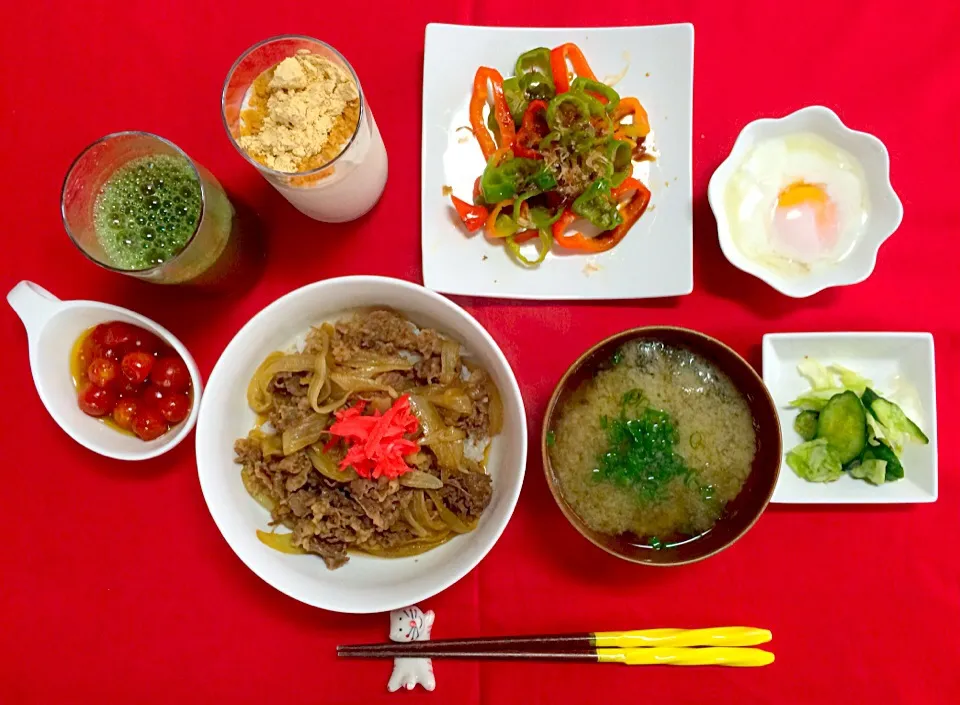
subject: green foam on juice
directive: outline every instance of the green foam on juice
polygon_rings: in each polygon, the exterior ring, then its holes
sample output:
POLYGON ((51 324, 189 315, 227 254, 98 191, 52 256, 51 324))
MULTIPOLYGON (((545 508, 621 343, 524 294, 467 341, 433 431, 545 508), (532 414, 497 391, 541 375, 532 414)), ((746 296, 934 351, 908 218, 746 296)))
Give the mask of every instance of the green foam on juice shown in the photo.
POLYGON ((98 240, 111 264, 123 270, 143 270, 161 265, 178 254, 194 234, 202 212, 202 196, 200 182, 191 164, 183 157, 159 154, 134 159, 116 171, 101 188, 94 205, 94 224, 98 240))

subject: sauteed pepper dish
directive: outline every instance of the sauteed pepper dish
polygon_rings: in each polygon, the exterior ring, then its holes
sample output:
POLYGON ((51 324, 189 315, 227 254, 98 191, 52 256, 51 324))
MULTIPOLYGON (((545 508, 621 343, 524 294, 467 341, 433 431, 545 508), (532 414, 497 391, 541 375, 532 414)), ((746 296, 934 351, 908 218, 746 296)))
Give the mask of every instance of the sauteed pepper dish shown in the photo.
POLYGON ((483 230, 489 240, 504 243, 508 253, 524 266, 536 266, 543 262, 554 243, 568 250, 587 253, 605 252, 618 245, 650 204, 650 190, 633 175, 634 162, 652 158, 647 141, 651 130, 646 112, 636 97, 621 97, 614 88, 598 80, 577 45, 568 42, 553 49, 535 48, 518 57, 514 75, 506 79, 495 69, 481 66, 476 72, 470 104, 470 124, 487 164, 473 186, 472 203, 451 195, 453 204, 468 233, 483 230), (537 239, 536 258, 529 258, 521 251, 520 244, 537 239), (492 96, 492 106, 485 121, 484 110, 492 96))

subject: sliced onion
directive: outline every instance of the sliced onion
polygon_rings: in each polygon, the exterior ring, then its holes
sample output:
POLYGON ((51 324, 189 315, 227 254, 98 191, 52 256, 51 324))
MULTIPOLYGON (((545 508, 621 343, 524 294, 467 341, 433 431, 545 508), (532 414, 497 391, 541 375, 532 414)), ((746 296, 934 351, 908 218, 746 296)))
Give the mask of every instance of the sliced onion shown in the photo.
POLYGON ((346 483, 358 478, 358 474, 350 467, 340 470, 336 462, 327 454, 322 449, 315 445, 311 445, 306 448, 306 452, 314 467, 320 474, 327 478, 337 482, 346 483))
POLYGON ((460 361, 460 344, 452 340, 443 340, 441 344, 441 365, 440 382, 444 385, 449 385, 455 378, 457 374, 457 367, 460 361))
POLYGON ((446 387, 439 385, 431 385, 411 390, 411 394, 415 394, 423 397, 437 407, 448 409, 460 415, 469 415, 473 409, 473 402, 465 390, 459 387, 446 387))
POLYGON ((294 426, 285 430, 282 435, 282 446, 284 455, 289 455, 317 441, 325 430, 328 418, 328 414, 318 414, 314 413, 304 419, 294 426))
POLYGON ((399 484, 406 487, 421 489, 439 489, 443 487, 443 483, 441 479, 429 473, 418 470, 414 470, 403 474, 399 477, 399 484))
POLYGON ((445 506, 442 500, 435 490, 426 490, 427 493, 435 505, 441 518, 450 529, 457 533, 463 534, 471 531, 475 528, 475 524, 471 525, 466 523, 462 520, 453 512, 445 506))
POLYGON ((328 401, 320 406, 319 409, 321 413, 328 413, 339 409, 345 405, 352 393, 348 392, 342 396, 332 401, 328 401))
POLYGON ((383 391, 389 394, 393 399, 399 396, 396 391, 391 387, 378 382, 371 378, 343 372, 339 371, 330 371, 330 380, 346 392, 351 393, 371 391, 383 391))
POLYGON ((264 370, 264 374, 269 376, 268 382, 274 376, 279 373, 306 372, 313 370, 316 365, 316 355, 300 353, 281 355, 279 358, 274 359, 264 370))
POLYGON ((417 417, 420 424, 421 431, 424 437, 432 435, 446 428, 444 421, 435 407, 431 402, 424 397, 417 394, 410 394, 410 405, 413 412, 417 417))
POLYGON ((438 514, 435 515, 429 510, 425 491, 415 492, 412 504, 413 514, 417 521, 425 527, 433 531, 438 531, 446 529, 446 525, 440 518, 438 514))
POLYGON ((422 538, 428 536, 429 532, 415 520, 409 507, 403 509, 401 516, 403 519, 417 536, 422 538))
POLYGON ((292 539, 293 534, 289 533, 279 534, 257 530, 256 535, 261 542, 273 549, 283 553, 299 555, 307 553, 303 549, 293 544, 292 539))
POLYGON ((271 457, 283 455, 283 446, 281 437, 275 434, 273 435, 265 435, 260 439, 261 452, 264 457, 271 457))
POLYGON ((374 556, 385 558, 397 558, 418 555, 433 549, 451 539, 455 534, 448 530, 444 533, 433 535, 425 539, 417 539, 388 548, 374 547, 362 545, 357 546, 358 551, 374 556))
POLYGON ((327 377, 327 354, 329 347, 329 338, 326 332, 321 328, 318 334, 320 341, 320 349, 315 356, 315 362, 313 372, 307 394, 311 407, 320 414, 319 402, 325 400, 330 393, 331 386, 327 377))
POLYGON ((500 393, 496 384, 488 374, 485 383, 488 399, 488 410, 489 424, 488 433, 491 437, 497 435, 502 431, 504 419, 503 407, 500 393))
POLYGON ((262 488, 254 476, 246 470, 241 472, 241 478, 245 488, 250 495, 263 507, 272 513, 275 506, 274 500, 264 492, 262 488))
POLYGON ((441 468, 451 470, 460 470, 464 464, 463 447, 463 440, 440 442, 433 443, 430 447, 437 459, 438 464, 441 468))
POLYGON ((249 407, 260 415, 266 412, 273 406, 273 395, 267 390, 271 378, 265 378, 267 369, 279 358, 283 357, 283 353, 275 352, 267 356, 258 368, 251 379, 247 389, 247 399, 249 407))
POLYGON ((445 426, 436 432, 425 436, 420 439, 420 445, 431 446, 441 443, 461 442, 465 440, 466 434, 463 430, 457 427, 449 426, 445 426))

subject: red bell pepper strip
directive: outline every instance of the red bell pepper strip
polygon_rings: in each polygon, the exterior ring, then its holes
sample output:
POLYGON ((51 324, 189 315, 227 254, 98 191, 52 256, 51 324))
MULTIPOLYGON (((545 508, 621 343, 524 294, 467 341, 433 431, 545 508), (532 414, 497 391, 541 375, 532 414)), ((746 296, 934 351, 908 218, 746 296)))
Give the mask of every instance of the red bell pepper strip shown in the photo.
POLYGON ((539 232, 536 228, 532 228, 518 233, 514 236, 514 241, 519 244, 535 239, 539 236, 539 232))
POLYGON ((618 132, 621 132, 630 125, 619 124, 627 115, 633 115, 632 130, 627 131, 626 134, 635 138, 643 138, 649 133, 650 129, 648 116, 645 110, 636 97, 629 97, 621 99, 611 116, 614 123, 618 125, 618 132))
POLYGON ((514 156, 533 159, 542 158, 535 148, 547 131, 545 120, 539 120, 540 115, 545 115, 547 103, 541 100, 534 100, 528 106, 522 119, 521 128, 517 133, 513 148, 514 156))
POLYGON ((575 72, 579 76, 592 80, 597 80, 579 47, 572 43, 567 43, 554 48, 551 52, 551 68, 557 95, 569 91, 570 87, 570 80, 567 65, 567 58, 569 58, 575 72))
POLYGON ((589 238, 576 231, 567 232, 567 228, 578 217, 568 208, 553 226, 554 239, 561 247, 586 252, 597 253, 609 250, 617 245, 641 216, 646 209, 650 199, 650 192, 642 183, 633 178, 628 178, 618 187, 611 192, 614 197, 618 199, 633 189, 635 195, 625 204, 621 206, 620 211, 623 221, 620 225, 593 238, 589 238))
POLYGON ((485 159, 489 159, 497 149, 496 142, 484 123, 483 109, 487 101, 487 81, 491 83, 493 91, 493 109, 495 118, 500 130, 500 145, 509 147, 513 144, 515 137, 515 125, 504 95, 502 75, 496 70, 488 67, 480 67, 476 72, 470 104, 470 121, 472 129, 479 143, 485 159))
POLYGON ((460 218, 469 232, 473 233, 480 229, 484 224, 489 214, 488 209, 483 206, 470 204, 460 199, 455 196, 451 195, 452 202, 460 218))

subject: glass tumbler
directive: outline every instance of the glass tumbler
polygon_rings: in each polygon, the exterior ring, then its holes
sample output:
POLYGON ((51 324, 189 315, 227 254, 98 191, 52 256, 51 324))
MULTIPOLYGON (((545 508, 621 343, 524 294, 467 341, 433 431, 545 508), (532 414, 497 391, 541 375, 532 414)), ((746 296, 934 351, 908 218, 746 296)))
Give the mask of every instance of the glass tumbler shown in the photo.
POLYGON ((168 140, 147 132, 130 131, 109 134, 87 147, 72 164, 64 181, 61 197, 62 218, 68 235, 85 256, 106 269, 161 284, 198 284, 217 283, 233 266, 237 244, 232 236, 235 212, 221 185, 211 173, 168 140), (161 163, 173 169, 178 185, 192 200, 196 200, 195 184, 199 185, 200 210, 193 224, 187 214, 176 224, 182 243, 164 242, 164 236, 174 229, 167 216, 180 205, 180 201, 169 202, 174 184, 163 185, 163 176, 155 178, 148 172, 161 163), (112 203, 110 215, 96 212, 105 205, 97 202, 115 187, 110 179, 127 166, 148 176, 125 179, 129 186, 122 201, 112 203), (123 247, 145 249, 149 256, 124 257, 123 247), (119 226, 121 220, 131 226, 120 235, 111 232, 109 222, 119 226), (155 188, 165 203, 151 197, 155 188))
POLYGON ((332 47, 319 40, 299 35, 285 35, 267 39, 251 47, 239 57, 230 70, 224 84, 222 96, 222 115, 224 126, 233 145, 248 162, 295 207, 310 218, 325 222, 344 222, 356 219, 368 212, 378 201, 385 187, 388 170, 387 154, 380 134, 355 72, 343 56, 332 47), (242 115, 248 103, 253 82, 263 73, 302 49, 323 57, 343 67, 355 82, 360 99, 359 117, 353 133, 336 156, 325 163, 306 171, 290 173, 274 170, 259 162, 244 150, 239 143, 243 121, 242 115))

